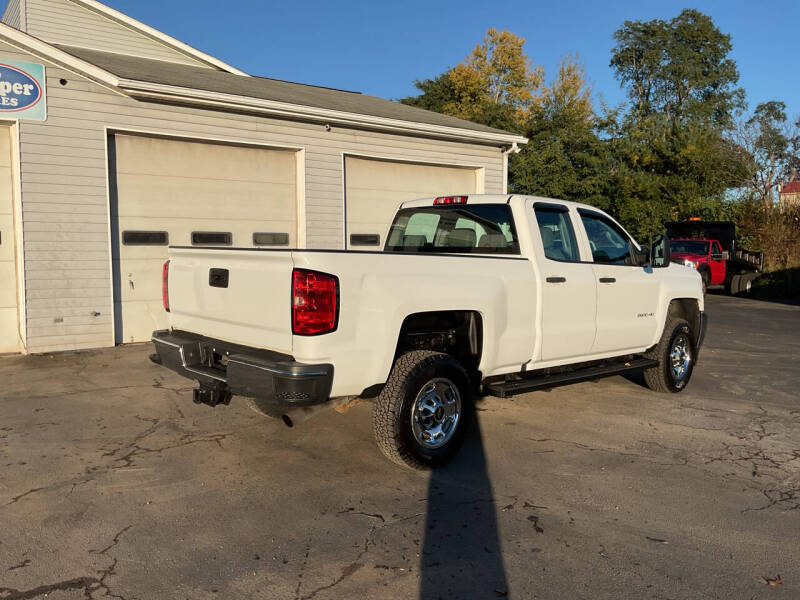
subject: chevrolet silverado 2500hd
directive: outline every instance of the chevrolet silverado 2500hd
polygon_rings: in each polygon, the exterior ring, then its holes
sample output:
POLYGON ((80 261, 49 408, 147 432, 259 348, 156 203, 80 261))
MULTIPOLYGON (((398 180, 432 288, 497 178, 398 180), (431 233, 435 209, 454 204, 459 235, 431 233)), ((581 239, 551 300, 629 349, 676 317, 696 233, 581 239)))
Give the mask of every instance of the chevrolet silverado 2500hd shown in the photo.
POLYGON ((155 361, 199 383, 194 400, 213 404, 229 401, 231 394, 250 397, 263 412, 277 416, 304 407, 360 397, 374 399, 374 428, 379 447, 393 462, 417 468, 434 467, 448 460, 458 450, 471 415, 471 398, 476 394, 503 396, 624 372, 643 371, 647 384, 656 391, 680 392, 692 375, 706 323, 700 274, 682 265, 670 264, 669 240, 663 235, 645 250, 611 217, 596 208, 566 201, 516 195, 470 195, 421 199, 402 204, 391 223, 382 252, 210 247, 172 247, 163 272, 164 307, 169 311, 170 329, 154 331, 155 361))

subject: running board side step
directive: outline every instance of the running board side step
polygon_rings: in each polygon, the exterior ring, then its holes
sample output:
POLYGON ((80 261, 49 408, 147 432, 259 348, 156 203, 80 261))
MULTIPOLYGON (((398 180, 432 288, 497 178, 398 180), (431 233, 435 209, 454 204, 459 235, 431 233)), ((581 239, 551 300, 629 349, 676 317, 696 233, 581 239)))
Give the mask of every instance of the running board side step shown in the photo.
POLYGON ((634 372, 658 366, 659 362, 651 359, 642 358, 622 363, 600 365, 569 372, 487 384, 484 388, 484 394, 504 398, 528 392, 556 387, 563 385, 584 381, 594 380, 606 377, 634 372))

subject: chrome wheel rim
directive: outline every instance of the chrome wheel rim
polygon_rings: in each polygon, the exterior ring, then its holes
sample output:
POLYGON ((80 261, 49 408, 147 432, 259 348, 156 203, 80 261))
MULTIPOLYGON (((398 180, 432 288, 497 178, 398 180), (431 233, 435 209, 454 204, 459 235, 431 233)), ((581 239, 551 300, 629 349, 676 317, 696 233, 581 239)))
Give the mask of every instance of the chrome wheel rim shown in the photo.
POLYGON ((441 447, 451 439, 459 423, 461 412, 461 398, 457 386, 450 380, 446 378, 435 378, 423 385, 415 400, 411 413, 411 425, 415 440, 424 448, 433 449, 441 447))
POLYGON ((672 370, 672 374, 675 380, 678 381, 684 378, 688 372, 692 360, 690 343, 686 335, 681 334, 675 338, 670 353, 670 361, 672 370))

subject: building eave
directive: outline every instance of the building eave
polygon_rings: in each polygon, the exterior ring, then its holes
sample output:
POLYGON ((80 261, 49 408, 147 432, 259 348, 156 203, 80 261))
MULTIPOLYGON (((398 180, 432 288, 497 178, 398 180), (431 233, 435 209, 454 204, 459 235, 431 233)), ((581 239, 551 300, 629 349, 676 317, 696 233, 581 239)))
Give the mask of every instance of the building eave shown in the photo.
POLYGON ((144 99, 247 111, 276 117, 311 121, 328 124, 362 128, 486 144, 504 147, 527 143, 529 139, 512 133, 484 131, 430 124, 347 112, 323 108, 181 87, 126 79, 119 79, 119 88, 133 97, 144 99))

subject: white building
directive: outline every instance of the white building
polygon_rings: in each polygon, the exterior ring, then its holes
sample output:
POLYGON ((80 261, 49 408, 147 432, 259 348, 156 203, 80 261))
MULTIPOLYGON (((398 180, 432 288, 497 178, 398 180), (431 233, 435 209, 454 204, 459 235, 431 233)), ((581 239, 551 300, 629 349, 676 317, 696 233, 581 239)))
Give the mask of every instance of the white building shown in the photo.
POLYGON ((252 76, 93 0, 9 0, 0 29, 0 352, 39 352, 85 348, 148 340, 151 331, 164 325, 159 275, 167 245, 218 244, 245 246, 375 249, 397 202, 426 195, 506 191, 507 154, 523 137, 366 95, 252 76))

